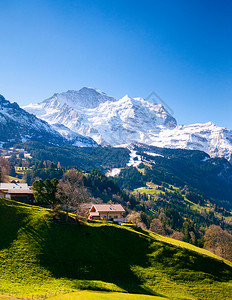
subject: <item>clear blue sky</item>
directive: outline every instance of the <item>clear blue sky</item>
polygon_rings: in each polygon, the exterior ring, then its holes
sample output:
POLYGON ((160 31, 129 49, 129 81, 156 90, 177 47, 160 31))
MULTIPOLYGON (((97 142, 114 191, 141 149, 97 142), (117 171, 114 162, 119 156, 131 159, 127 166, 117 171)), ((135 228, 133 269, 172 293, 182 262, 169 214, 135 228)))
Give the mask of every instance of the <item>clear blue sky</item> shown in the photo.
POLYGON ((212 121, 221 126, 232 128, 232 2, 224 0, 219 1, 193 0, 146 0, 140 1, 122 0, 72 0, 0 0, 0 93, 10 100, 15 101, 22 105, 43 100, 57 92, 73 89, 77 90, 84 86, 95 87, 119 99, 126 94, 135 97, 139 96, 146 97, 153 91, 157 92, 174 111, 174 115, 181 124, 212 121))

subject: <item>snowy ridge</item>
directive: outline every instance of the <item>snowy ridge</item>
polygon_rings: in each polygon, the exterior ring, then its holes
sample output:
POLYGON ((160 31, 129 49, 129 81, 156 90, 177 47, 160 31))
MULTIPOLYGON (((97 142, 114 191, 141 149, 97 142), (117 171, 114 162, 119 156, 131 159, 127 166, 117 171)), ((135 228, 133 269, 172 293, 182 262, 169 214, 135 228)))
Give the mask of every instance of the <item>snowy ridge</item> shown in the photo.
POLYGON ((56 94, 38 104, 31 104, 23 108, 29 112, 46 121, 51 125, 60 124, 65 126, 67 130, 58 130, 64 137, 70 135, 70 131, 77 134, 87 137, 91 137, 95 142, 101 145, 106 145, 117 146, 122 144, 127 145, 131 143, 141 143, 160 147, 190 149, 191 150, 200 150, 206 152, 212 157, 224 157, 232 162, 232 131, 225 128, 218 127, 211 122, 203 124, 196 124, 184 126, 178 125, 176 120, 169 114, 161 104, 157 104, 151 103, 142 98, 132 98, 127 95, 120 99, 115 99, 98 90, 91 88, 83 88, 78 91, 68 91, 64 93, 56 94))
POLYGON ((11 103, 2 96, 0 94, 0 143, 2 148, 5 143, 12 143, 32 141, 37 141, 49 143, 58 145, 73 144, 79 146, 97 146, 97 143, 88 137, 84 137, 75 133, 71 134, 71 130, 67 135, 67 130, 64 130, 66 134, 62 134, 62 130, 59 125, 54 127, 50 125, 45 121, 38 118, 34 115, 29 113, 23 109, 19 107, 18 103, 11 103))
POLYGON ((171 130, 166 130, 159 133, 154 140, 150 145, 159 147, 174 148, 179 148, 193 150, 200 150, 205 152, 212 157, 224 157, 231 162, 232 148, 232 131, 225 128, 219 127, 210 122, 203 124, 196 124, 184 126, 179 125, 175 128, 171 130))
POLYGON ((65 126, 61 124, 51 124, 52 128, 56 130, 58 132, 64 137, 65 137, 68 142, 69 142, 73 145, 79 147, 97 147, 98 145, 93 139, 89 137, 85 137, 79 134, 72 131, 68 128, 65 126))
POLYGON ((116 146, 116 145, 138 141, 146 143, 150 143, 154 140, 151 140, 152 132, 160 131, 164 128, 174 128, 176 125, 176 120, 160 105, 150 103, 142 98, 131 98, 127 95, 118 100, 104 94, 98 94, 96 90, 84 88, 79 91, 70 93, 70 90, 66 93, 58 94, 36 105, 31 104, 23 108, 31 113, 35 114, 40 118, 51 124, 63 124, 71 130, 79 134, 93 138, 99 144, 116 146), (85 92, 85 100, 83 100, 83 89, 85 92), (96 97, 96 101, 93 101, 94 97, 96 97), (88 104, 90 100, 91 105, 88 104))
POLYGON ((21 108, 19 107, 17 103, 11 103, 2 96, 0 94, 0 125, 1 129, 0 134, 0 140, 1 144, 5 143, 14 142, 25 142, 31 140, 41 141, 43 140, 49 143, 60 144, 64 144, 64 138, 55 130, 47 123, 33 115, 30 114, 21 108))

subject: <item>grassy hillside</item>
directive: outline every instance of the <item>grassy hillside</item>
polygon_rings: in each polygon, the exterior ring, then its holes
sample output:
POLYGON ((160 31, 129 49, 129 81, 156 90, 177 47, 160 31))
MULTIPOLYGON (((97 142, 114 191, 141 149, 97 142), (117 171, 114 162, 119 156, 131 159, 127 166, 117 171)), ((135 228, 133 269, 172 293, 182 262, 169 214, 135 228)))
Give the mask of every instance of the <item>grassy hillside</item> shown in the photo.
POLYGON ((132 294, 126 293, 128 294, 122 293, 110 292, 102 292, 96 291, 98 292, 92 291, 80 291, 78 292, 70 293, 66 294, 62 294, 62 295, 49 298, 49 299, 54 300, 61 300, 65 299, 70 300, 110 300, 157 300, 162 300, 169 299, 163 297, 146 295, 138 294, 132 294))
MULTIPOLYGON (((80 289, 153 295, 173 299, 232 299, 232 264, 222 260, 204 250, 185 243, 166 238, 147 232, 139 232, 108 223, 96 222, 78 224, 76 223, 70 224, 54 221, 52 216, 48 210, 34 207, 7 200, 0 199, 0 293, 19 295, 52 295, 78 291, 80 289)), ((136 299, 136 295, 124 294, 124 299, 136 299)), ((72 294, 74 299, 82 299, 76 294, 72 294)), ((140 295, 138 299, 143 299, 140 295)))

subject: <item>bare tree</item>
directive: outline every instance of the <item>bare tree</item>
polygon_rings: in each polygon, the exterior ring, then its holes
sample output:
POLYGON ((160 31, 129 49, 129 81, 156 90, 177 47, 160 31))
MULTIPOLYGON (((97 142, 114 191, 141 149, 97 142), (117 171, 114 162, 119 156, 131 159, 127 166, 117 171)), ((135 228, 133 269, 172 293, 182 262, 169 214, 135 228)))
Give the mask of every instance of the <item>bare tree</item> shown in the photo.
POLYGON ((229 260, 232 261, 232 235, 231 235, 225 230, 224 230, 220 227, 215 225, 211 225, 207 230, 204 236, 205 243, 204 244, 204 248, 212 252, 217 255, 229 260))
POLYGON ((64 205, 66 213, 66 221, 68 221, 70 211, 75 211, 78 215, 78 213, 80 209, 80 205, 83 203, 89 202, 90 200, 90 196, 87 190, 84 186, 83 181, 83 174, 79 172, 75 169, 71 169, 65 173, 63 177, 59 182, 58 186, 57 197, 61 203, 62 204, 64 205))
POLYGON ((7 180, 6 177, 7 176, 10 174, 10 165, 8 160, 2 157, 0 157, 0 182, 5 182, 7 180))
POLYGON ((166 236, 166 232, 164 227, 161 221, 159 220, 161 219, 153 219, 150 225, 150 230, 156 233, 161 235, 166 236))
POLYGON ((138 227, 139 227, 144 230, 148 230, 147 229, 146 225, 142 222, 141 217, 141 213, 134 211, 133 211, 127 216, 127 220, 133 223, 138 227))
POLYGON ((174 231, 172 235, 170 237, 177 240, 183 241, 184 239, 184 234, 183 233, 178 231, 174 231))

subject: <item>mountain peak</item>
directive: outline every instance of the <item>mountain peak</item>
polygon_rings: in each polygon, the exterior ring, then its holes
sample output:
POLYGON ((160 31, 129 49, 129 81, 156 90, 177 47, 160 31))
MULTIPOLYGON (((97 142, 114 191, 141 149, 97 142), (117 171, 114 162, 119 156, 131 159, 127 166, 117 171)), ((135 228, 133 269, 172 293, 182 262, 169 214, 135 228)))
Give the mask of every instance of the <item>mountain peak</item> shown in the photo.
POLYGON ((76 109, 89 108, 96 108, 98 105, 107 101, 117 101, 114 98, 109 96, 101 91, 94 88, 86 87, 84 87, 77 91, 75 90, 68 90, 67 92, 57 93, 56 93, 51 97, 43 101, 43 102, 48 104, 49 103, 55 100, 57 100, 60 105, 62 106, 66 104, 76 109))
POLYGON ((91 87, 84 87, 80 89, 79 92, 95 93, 97 93, 107 95, 105 93, 98 89, 91 87))
POLYGON ((127 94, 123 96, 120 100, 129 101, 127 100, 132 100, 132 98, 127 94))

